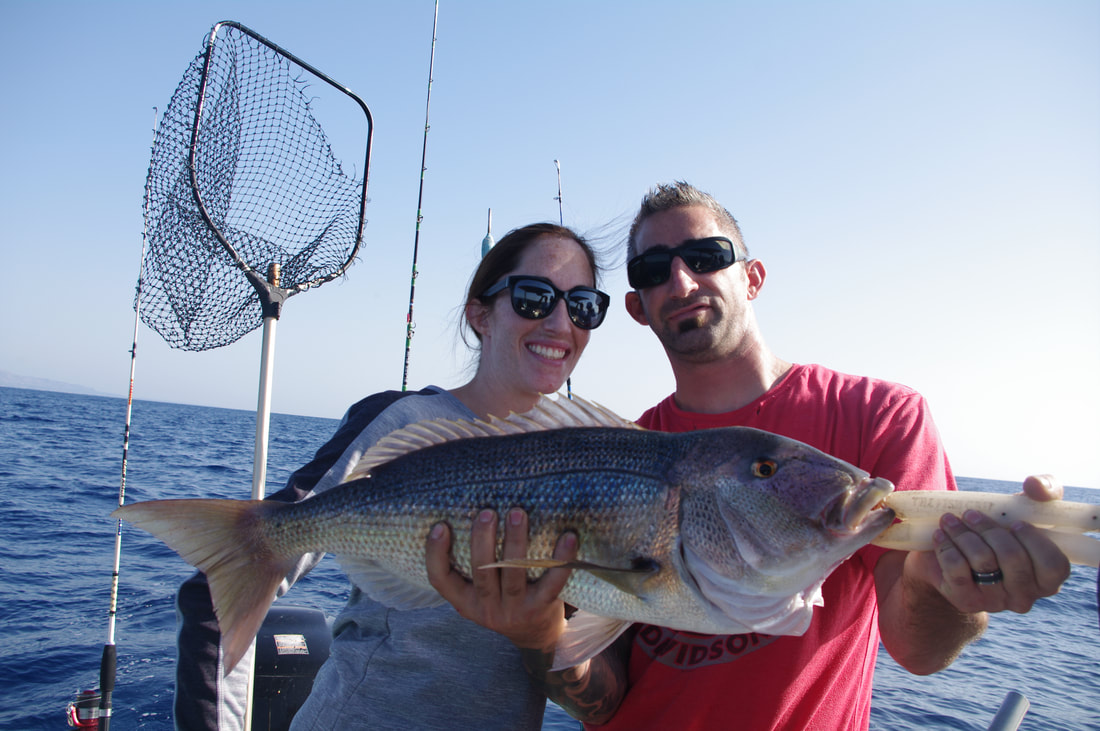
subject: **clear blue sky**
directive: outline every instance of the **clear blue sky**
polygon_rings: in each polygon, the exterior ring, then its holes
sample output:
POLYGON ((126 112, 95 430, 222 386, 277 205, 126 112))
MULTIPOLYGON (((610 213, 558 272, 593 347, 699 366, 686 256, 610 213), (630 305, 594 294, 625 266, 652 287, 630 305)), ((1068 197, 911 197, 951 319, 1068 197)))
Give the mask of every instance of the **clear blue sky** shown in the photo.
MULTIPOLYGON (((1035 471, 1053 471, 1070 484, 1100 488, 1100 9, 1094 0, 862 2, 624 2, 484 2, 445 0, 440 4, 410 383, 452 386, 462 383, 466 356, 454 327, 468 274, 476 264, 490 206, 496 237, 518 224, 558 218, 555 158, 561 161, 565 223, 617 243, 644 189, 657 182, 683 178, 715 194, 739 218, 752 253, 765 261, 770 274, 757 310, 768 342, 781 357, 902 382, 927 395, 959 475, 1015 480, 1035 471)), ((377 122, 365 248, 346 278, 289 300, 278 328, 273 406, 279 412, 338 417, 347 405, 370 392, 400 386, 433 14, 432 1, 95 3, 1 1, 0 55, 5 73, 0 154, 0 369, 125 394, 154 106, 162 110, 213 23, 229 18, 246 24, 351 87, 369 103, 377 122)), ((615 305, 574 376, 574 391, 633 418, 672 390, 671 374, 653 336, 626 317, 621 265, 604 281, 615 305)), ((144 325, 139 335, 136 398, 255 409, 260 349, 259 332, 217 351, 195 354, 170 349, 144 325)))

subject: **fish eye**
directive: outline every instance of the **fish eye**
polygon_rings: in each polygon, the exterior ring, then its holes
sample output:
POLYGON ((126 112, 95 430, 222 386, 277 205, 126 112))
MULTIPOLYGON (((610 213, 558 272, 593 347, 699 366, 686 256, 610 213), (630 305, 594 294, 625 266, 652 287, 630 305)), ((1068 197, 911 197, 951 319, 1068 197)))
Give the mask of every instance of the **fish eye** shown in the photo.
POLYGON ((777 465, 775 461, 768 459, 757 459, 752 466, 752 472, 757 477, 767 478, 775 474, 777 470, 777 465))

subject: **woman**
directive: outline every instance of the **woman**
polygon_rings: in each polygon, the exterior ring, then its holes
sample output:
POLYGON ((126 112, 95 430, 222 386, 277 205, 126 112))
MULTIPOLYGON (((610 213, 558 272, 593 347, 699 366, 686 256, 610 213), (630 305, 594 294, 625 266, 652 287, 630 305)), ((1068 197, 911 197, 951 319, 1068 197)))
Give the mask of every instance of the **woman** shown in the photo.
MULTIPOLYGON (((319 450, 313 461, 292 475, 287 487, 272 498, 295 500, 338 484, 370 446, 388 433, 415 421, 433 418, 485 418, 530 410, 542 394, 556 392, 569 376, 587 345, 591 330, 601 324, 610 299, 596 289, 598 268, 591 246, 571 230, 552 224, 534 224, 509 232, 485 256, 470 281, 462 323, 476 336, 479 351, 475 375, 466 384, 447 391, 432 385, 412 395, 393 392, 372 395, 350 408, 335 436, 319 450)), ((450 605, 403 612, 372 601, 353 585, 347 606, 335 620, 330 656, 319 672, 311 694, 294 719, 292 729, 381 728, 540 728, 546 697, 530 684, 514 645, 504 637, 460 617, 450 605)), ((203 617, 190 604, 209 612, 205 583, 201 576, 181 588, 179 603, 182 618, 176 706, 177 726, 231 729, 237 721, 240 707, 233 673, 216 689, 195 681, 196 663, 217 664, 218 635, 211 616, 203 617), (215 722, 196 719, 198 711, 215 722)), ((306 557, 285 588, 316 564, 320 556, 306 557)))

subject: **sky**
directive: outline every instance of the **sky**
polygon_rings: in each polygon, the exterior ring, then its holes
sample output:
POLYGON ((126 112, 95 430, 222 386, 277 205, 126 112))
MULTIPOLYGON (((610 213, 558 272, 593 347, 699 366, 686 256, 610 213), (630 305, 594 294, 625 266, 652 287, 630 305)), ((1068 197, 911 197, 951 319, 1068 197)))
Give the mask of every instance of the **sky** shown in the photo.
MULTIPOLYGON (((780 358, 903 383, 927 396, 957 475, 1014 481, 1047 471, 1071 485, 1100 488, 1100 5, 1091 0, 753 1, 631 1, 489 2, 440 0, 438 14, 408 379, 410 387, 461 385, 470 374, 469 356, 455 329, 469 275, 477 263, 490 209, 496 239, 515 226, 559 218, 557 159, 561 163, 561 218, 611 252, 602 285, 614 304, 571 379, 574 392, 632 418, 673 391, 672 373, 654 336, 626 315, 621 244, 640 197, 656 183, 684 179, 715 195, 738 219, 751 252, 766 264, 769 278, 755 307, 765 338, 780 358)), ((430 1, 122 3, 0 0, 0 62, 7 70, 0 119, 0 370, 126 395, 142 242, 142 200, 155 123, 214 22, 241 21, 353 90, 369 104, 375 124, 364 247, 346 277, 289 299, 276 331, 272 407, 275 412, 338 418, 351 403, 375 391, 401 388, 435 5, 430 1)), ((139 328, 134 394, 137 399, 256 409, 261 351, 259 330, 222 349, 198 353, 174 350, 144 324, 139 328)))

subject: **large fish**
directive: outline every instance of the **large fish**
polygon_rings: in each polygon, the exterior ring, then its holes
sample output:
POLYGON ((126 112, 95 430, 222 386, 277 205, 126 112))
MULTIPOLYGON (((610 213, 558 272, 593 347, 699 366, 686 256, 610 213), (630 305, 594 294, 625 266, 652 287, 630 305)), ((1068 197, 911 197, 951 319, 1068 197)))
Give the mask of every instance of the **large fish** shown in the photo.
POLYGON ((502 515, 516 505, 529 513, 530 562, 522 562, 534 579, 562 531, 573 530, 579 537, 577 567, 560 597, 578 609, 556 651, 555 669, 572 666, 599 652, 634 621, 704 633, 803 634, 821 600, 821 584, 834 568, 892 524, 894 512, 880 504, 893 485, 797 441, 749 428, 724 428, 677 434, 646 431, 588 402, 543 399, 533 412, 490 422, 443 420, 421 422, 389 435, 367 453, 345 483, 299 503, 205 499, 153 501, 122 506, 114 514, 156 535, 207 576, 226 651, 226 669, 234 667, 259 629, 280 582, 303 553, 335 553, 351 579, 368 595, 388 605, 407 609, 444 603, 428 582, 424 557, 427 534, 434 523, 447 520, 454 533, 453 560, 458 571, 470 576, 469 533, 479 511, 488 507, 502 515))

